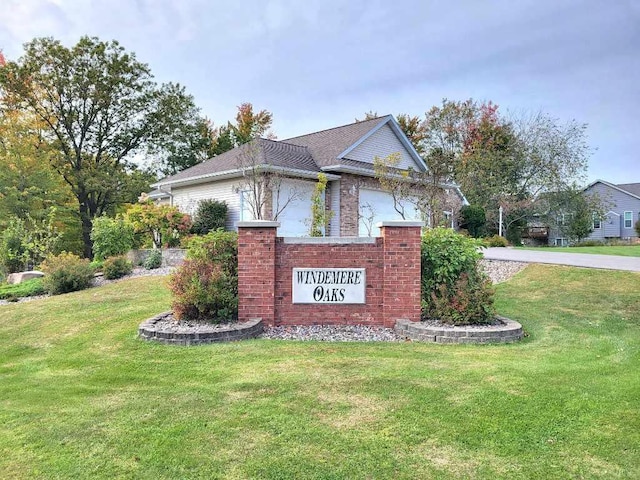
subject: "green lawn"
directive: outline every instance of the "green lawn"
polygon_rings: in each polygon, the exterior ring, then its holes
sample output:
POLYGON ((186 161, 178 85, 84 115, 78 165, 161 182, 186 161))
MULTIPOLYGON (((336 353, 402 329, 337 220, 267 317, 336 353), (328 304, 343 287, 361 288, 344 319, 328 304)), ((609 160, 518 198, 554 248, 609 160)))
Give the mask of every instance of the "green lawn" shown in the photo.
POLYGON ((342 479, 461 478, 547 479, 552 478, 640 478, 640 274, 544 266, 531 266, 498 289, 498 310, 523 323, 530 336, 521 344, 493 346, 458 346, 423 344, 304 343, 257 340, 240 343, 194 347, 174 347, 146 343, 135 338, 138 322, 168 308, 169 296, 163 278, 141 278, 40 301, 0 307, 0 478, 204 478, 342 479))
POLYGON ((580 247, 516 247, 520 249, 533 250, 556 251, 566 253, 582 253, 589 254, 612 255, 623 256, 640 257, 640 244, 636 245, 622 246, 606 246, 580 247))

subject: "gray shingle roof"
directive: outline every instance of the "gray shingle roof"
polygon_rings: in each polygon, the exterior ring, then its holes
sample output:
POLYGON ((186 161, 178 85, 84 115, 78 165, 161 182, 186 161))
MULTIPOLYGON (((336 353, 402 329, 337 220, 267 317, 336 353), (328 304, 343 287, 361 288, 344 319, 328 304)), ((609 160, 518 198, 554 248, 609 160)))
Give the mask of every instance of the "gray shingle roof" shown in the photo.
POLYGON ((273 166, 312 172, 321 172, 307 148, 279 141, 258 138, 244 145, 219 155, 157 182, 157 184, 164 184, 190 180, 194 178, 212 176, 225 172, 229 172, 248 167, 268 164, 273 166))
POLYGON ((640 197, 640 183, 632 183, 628 184, 618 184, 616 185, 617 187, 630 193, 633 195, 640 197))
POLYGON ((341 126, 279 141, 259 138, 239 147, 219 155, 178 173, 160 180, 156 185, 161 185, 207 177, 226 172, 232 172, 250 164, 268 164, 273 166, 316 173, 325 167, 341 165, 373 170, 372 165, 345 159, 337 159, 339 155, 380 124, 388 121, 390 116, 385 116, 341 126))
POLYGON ((306 147, 308 148, 317 164, 321 168, 344 163, 338 160, 338 156, 370 131, 381 123, 387 122, 390 116, 384 116, 316 132, 283 140, 286 142, 306 147))

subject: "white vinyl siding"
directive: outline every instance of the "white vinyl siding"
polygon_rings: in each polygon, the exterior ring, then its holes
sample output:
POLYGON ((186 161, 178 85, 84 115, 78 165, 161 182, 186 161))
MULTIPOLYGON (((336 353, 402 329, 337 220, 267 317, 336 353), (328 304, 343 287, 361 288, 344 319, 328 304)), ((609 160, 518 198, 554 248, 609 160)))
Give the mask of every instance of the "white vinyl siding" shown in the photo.
POLYGON ((373 164, 375 156, 383 158, 393 153, 400 153, 401 157, 399 168, 406 169, 410 167, 414 169, 418 170, 419 168, 404 145, 398 138, 389 125, 384 125, 345 156, 347 158, 359 161, 373 164))
POLYGON ((214 199, 226 202, 228 209, 226 222, 225 226, 227 230, 234 230, 236 224, 240 219, 240 196, 238 191, 239 183, 237 179, 233 180, 223 180, 213 183, 200 184, 182 187, 173 187, 171 191, 173 198, 173 205, 179 208, 183 213, 194 214, 200 201, 206 199, 214 199))
POLYGON ((331 187, 330 190, 330 207, 332 212, 332 216, 330 220, 330 236, 335 237, 340 237, 340 180, 330 182, 331 187))
MULTIPOLYGON (((377 222, 403 219, 400 213, 395 209, 392 195, 386 192, 377 190, 361 188, 359 190, 359 236, 366 236, 375 237, 380 235, 380 229, 376 226, 377 222)), ((420 213, 413 204, 405 202, 405 220, 421 220, 420 213)))
POLYGON ((278 232, 278 236, 289 237, 304 236, 308 235, 310 225, 309 224, 311 213, 311 200, 315 187, 316 182, 293 180, 283 180, 279 190, 272 191, 273 197, 273 212, 274 216, 281 209, 276 220, 281 223, 278 232))

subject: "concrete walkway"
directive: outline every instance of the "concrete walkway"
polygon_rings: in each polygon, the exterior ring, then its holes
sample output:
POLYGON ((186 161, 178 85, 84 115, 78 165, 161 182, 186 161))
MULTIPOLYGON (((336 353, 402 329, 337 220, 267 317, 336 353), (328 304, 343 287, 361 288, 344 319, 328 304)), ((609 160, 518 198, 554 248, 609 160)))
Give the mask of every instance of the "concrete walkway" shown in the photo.
POLYGON ((488 248, 482 250, 483 254, 486 259, 516 261, 530 263, 538 263, 564 265, 581 267, 631 271, 640 272, 640 257, 631 257, 562 252, 539 250, 525 250, 509 248, 488 248))

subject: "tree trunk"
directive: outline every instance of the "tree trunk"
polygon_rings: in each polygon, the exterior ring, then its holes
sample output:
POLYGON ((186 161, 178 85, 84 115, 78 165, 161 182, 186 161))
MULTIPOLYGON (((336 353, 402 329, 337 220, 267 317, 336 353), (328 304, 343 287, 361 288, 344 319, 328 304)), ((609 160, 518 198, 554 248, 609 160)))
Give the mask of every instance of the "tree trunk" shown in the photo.
POLYGON ((92 259, 93 257, 91 234, 92 224, 92 217, 88 205, 89 200, 87 194, 83 192, 77 195, 79 203, 79 209, 82 226, 82 236, 84 248, 83 249, 83 255, 85 258, 92 259))

